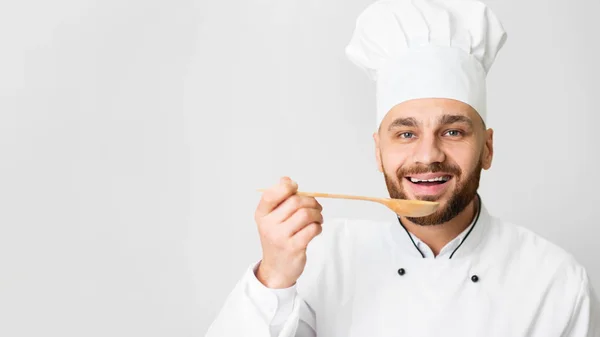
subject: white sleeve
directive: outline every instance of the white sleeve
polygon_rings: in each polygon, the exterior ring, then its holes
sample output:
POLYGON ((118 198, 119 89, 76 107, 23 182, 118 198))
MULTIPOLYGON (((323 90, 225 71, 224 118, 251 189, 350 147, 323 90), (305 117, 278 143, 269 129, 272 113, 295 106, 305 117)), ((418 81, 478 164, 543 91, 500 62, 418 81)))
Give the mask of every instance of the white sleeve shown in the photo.
POLYGON ((600 304, 599 299, 595 293, 586 274, 586 277, 583 281, 572 313, 570 322, 565 332, 562 336, 567 337, 600 337, 600 304))
POLYGON ((315 337, 315 317, 312 311, 306 309, 307 305, 298 294, 295 285, 286 289, 271 289, 266 287, 256 278, 255 273, 258 263, 249 267, 244 275, 227 298, 223 307, 209 328, 206 337, 236 337, 240 336, 265 337, 315 337))

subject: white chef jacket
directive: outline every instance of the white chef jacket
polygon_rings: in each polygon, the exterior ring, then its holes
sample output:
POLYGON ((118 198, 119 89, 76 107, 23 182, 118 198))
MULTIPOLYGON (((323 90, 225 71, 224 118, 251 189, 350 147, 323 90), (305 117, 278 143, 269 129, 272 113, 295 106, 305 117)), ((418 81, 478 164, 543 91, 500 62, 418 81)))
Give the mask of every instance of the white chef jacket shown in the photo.
POLYGON ((322 233, 308 245, 306 269, 295 285, 287 289, 268 289, 254 277, 258 263, 251 265, 231 293, 205 337, 273 336, 288 337, 386 337, 390 336, 433 337, 445 336, 480 337, 600 337, 600 306, 585 269, 567 252, 525 228, 493 218, 482 204, 478 214, 470 226, 452 241, 434 258, 429 247, 407 231, 398 221, 380 222, 341 219, 324 222, 322 233))

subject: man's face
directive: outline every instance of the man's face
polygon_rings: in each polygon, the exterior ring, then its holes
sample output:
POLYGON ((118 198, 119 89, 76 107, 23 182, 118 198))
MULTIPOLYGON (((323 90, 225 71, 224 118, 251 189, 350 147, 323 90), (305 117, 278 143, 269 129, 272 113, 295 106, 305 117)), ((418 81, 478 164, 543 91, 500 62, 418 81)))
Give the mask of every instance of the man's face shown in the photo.
POLYGON ((449 99, 419 99, 405 102, 393 107, 382 122, 379 131, 374 136, 379 169, 384 175, 390 198, 415 199, 440 202, 440 207, 434 214, 419 218, 408 218, 414 223, 421 225, 434 225, 444 223, 459 215, 474 198, 478 189, 481 170, 491 167, 493 151, 493 130, 486 130, 482 120, 475 110, 465 103, 449 99))

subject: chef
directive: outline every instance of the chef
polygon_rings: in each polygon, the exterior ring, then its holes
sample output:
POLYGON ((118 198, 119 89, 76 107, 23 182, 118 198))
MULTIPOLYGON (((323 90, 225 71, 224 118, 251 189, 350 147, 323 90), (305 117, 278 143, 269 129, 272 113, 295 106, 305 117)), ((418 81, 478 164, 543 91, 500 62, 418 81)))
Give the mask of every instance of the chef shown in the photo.
POLYGON ((390 221, 323 219, 321 205, 313 198, 296 195, 298 184, 286 176, 263 194, 255 213, 262 249, 262 260, 252 264, 230 294, 207 333, 207 337, 273 336, 290 337, 452 336, 487 337, 600 337, 600 308, 585 269, 567 252, 523 227, 499 219, 489 214, 478 192, 481 171, 491 168, 493 153, 493 130, 486 127, 486 76, 506 38, 506 33, 494 13, 482 3, 469 0, 380 0, 367 7, 357 19, 354 35, 346 49, 346 55, 376 83, 376 126, 373 136, 378 167, 391 197, 435 201, 441 204, 435 213, 422 217, 391 216, 390 221))

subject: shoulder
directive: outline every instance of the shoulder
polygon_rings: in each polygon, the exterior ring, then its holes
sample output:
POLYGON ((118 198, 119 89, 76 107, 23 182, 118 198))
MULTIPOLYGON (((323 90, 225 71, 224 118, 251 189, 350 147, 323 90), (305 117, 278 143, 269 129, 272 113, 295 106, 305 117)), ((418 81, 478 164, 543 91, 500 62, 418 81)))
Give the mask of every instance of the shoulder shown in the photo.
MULTIPOLYGON (((492 217, 488 242, 492 242, 497 259, 502 264, 500 269, 508 271, 503 273, 505 282, 514 285, 522 299, 526 298, 540 300, 549 305, 548 310, 555 314, 562 312, 567 319, 564 323, 570 325, 577 324, 586 329, 591 322, 590 329, 598 329, 600 326, 593 327, 594 322, 600 319, 600 304, 590 281, 587 269, 577 259, 572 253, 548 239, 526 227, 492 217)), ((560 319, 561 315, 557 315, 555 319, 560 319)))
POLYGON ((575 256, 564 248, 526 227, 491 216, 491 222, 489 240, 494 241, 498 251, 503 252, 508 257, 508 261, 519 267, 524 272, 537 273, 542 277, 548 278, 556 282, 575 287, 579 287, 583 283, 587 282, 587 273, 586 269, 575 257, 575 256))

